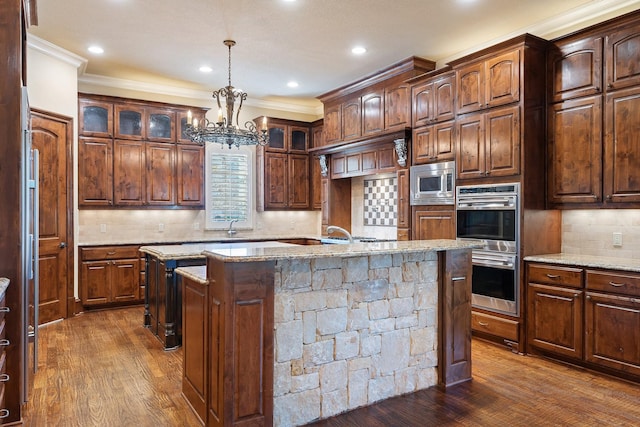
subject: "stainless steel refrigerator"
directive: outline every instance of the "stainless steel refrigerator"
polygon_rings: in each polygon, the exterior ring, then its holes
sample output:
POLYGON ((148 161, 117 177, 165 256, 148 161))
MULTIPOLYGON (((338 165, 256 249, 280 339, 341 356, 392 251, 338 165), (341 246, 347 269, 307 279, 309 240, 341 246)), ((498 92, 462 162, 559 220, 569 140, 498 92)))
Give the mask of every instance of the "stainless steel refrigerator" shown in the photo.
POLYGON ((27 90, 23 86, 21 108, 22 135, 21 198, 22 281, 23 299, 21 316, 22 334, 21 344, 23 359, 22 368, 22 403, 26 402, 33 384, 33 377, 37 368, 38 309, 39 291, 39 200, 38 151, 32 148, 31 129, 31 121, 27 90))

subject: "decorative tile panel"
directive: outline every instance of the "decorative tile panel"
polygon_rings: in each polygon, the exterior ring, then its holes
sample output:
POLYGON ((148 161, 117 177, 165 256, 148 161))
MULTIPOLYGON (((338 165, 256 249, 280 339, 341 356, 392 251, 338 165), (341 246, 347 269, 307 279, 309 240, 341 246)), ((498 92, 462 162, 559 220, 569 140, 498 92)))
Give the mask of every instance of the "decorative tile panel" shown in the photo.
POLYGON ((397 224, 397 177, 393 177, 366 179, 364 181, 364 226, 390 226, 395 227, 397 224))

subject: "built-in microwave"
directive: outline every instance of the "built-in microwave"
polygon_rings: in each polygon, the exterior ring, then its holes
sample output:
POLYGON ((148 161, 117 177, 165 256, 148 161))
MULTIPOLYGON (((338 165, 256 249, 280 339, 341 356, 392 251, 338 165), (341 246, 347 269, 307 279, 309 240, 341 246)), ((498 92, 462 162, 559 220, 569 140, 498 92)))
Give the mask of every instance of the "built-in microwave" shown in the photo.
POLYGON ((455 162, 451 161, 447 162, 443 162, 411 166, 410 171, 410 205, 450 205, 454 204, 455 192, 454 194, 455 174, 455 162))

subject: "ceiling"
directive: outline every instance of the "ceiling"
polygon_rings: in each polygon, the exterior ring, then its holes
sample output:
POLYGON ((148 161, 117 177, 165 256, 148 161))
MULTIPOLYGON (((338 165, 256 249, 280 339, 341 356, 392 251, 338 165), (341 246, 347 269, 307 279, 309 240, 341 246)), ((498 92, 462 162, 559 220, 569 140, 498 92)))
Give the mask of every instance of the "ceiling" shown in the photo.
POLYGON ((87 60, 79 78, 109 78, 113 81, 132 81, 208 92, 228 84, 228 51, 222 40, 233 39, 238 43, 232 50, 231 80, 233 85, 247 92, 250 100, 287 102, 292 105, 307 106, 320 105, 316 97, 411 56, 419 56, 436 61, 440 67, 455 58, 526 32, 550 39, 617 15, 640 8, 640 0, 301 0, 294 1, 276 0, 37 0, 38 25, 30 28, 29 33, 87 60), (86 50, 92 43, 104 47, 104 54, 94 55, 86 50), (360 56, 352 55, 351 48, 356 45, 366 46, 367 52, 360 56), (198 70, 203 65, 209 65, 214 71, 204 74, 198 70), (298 88, 288 88, 290 79, 299 82, 298 88))

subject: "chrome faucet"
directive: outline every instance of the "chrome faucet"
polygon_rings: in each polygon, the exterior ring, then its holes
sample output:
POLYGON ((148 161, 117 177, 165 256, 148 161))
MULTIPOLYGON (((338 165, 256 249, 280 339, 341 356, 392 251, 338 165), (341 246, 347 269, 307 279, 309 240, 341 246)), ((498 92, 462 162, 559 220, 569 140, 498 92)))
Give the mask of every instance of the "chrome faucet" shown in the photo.
POLYGON ((237 230, 233 229, 233 224, 238 221, 238 219, 235 219, 231 220, 227 233, 229 236, 230 237, 234 236, 237 232, 237 230))
POLYGON ((349 242, 352 243, 354 242, 353 238, 349 232, 343 228, 336 226, 331 225, 327 227, 327 234, 330 234, 335 231, 335 232, 339 232, 345 235, 349 242))

